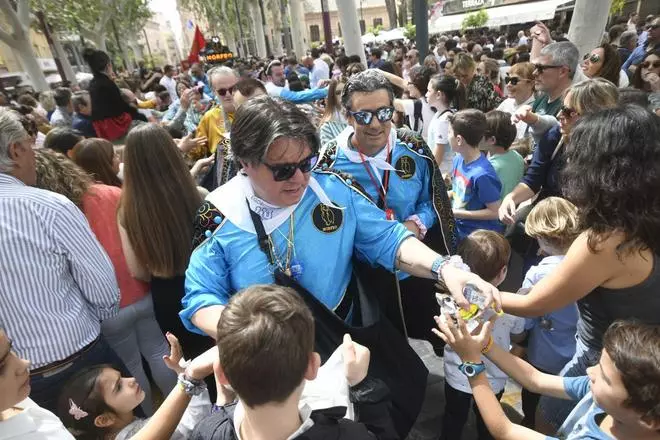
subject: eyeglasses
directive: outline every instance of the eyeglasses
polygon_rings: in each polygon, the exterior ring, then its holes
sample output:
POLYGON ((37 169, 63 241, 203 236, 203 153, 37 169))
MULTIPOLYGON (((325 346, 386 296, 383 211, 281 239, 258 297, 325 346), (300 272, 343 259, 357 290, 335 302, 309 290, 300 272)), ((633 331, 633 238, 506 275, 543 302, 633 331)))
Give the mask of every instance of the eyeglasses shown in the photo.
POLYGON ((539 74, 541 74, 545 71, 543 70, 549 69, 560 68, 564 66, 558 65, 548 65, 538 64, 534 64, 534 67, 536 71, 538 71, 539 74))
POLYGON ((564 117, 565 118, 569 119, 577 115, 579 115, 578 114, 577 110, 571 108, 564 105, 562 105, 560 109, 559 115, 564 117))
POLYGON ((349 111, 349 114, 354 117, 357 123, 365 126, 371 124, 374 116, 381 122, 386 122, 391 120, 394 114, 394 107, 388 106, 390 107, 382 107, 374 111, 368 110, 359 111, 355 112, 349 111))
POLYGON ((660 27, 660 24, 652 24, 647 27, 648 30, 654 30, 660 27))
POLYGON ((273 179, 278 182, 285 181, 293 177, 298 169, 300 169, 302 173, 309 173, 314 167, 318 161, 318 154, 313 154, 298 163, 286 164, 279 164, 273 165, 266 163, 263 164, 270 169, 273 175, 273 179))
POLYGON ((601 61, 601 59, 599 55, 595 54, 586 54, 582 57, 584 61, 588 60, 592 63, 595 64, 601 61))
POLYGON ((657 61, 646 61, 642 63, 641 62, 641 67, 645 69, 654 68, 660 68, 660 60, 655 60, 657 61))
POLYGON ((509 83, 514 86, 515 86, 520 82, 524 82, 529 80, 517 77, 506 76, 504 79, 505 84, 509 84, 509 83))
POLYGON ((224 96, 228 93, 232 94, 233 96, 233 93, 235 86, 232 86, 228 88, 221 88, 216 90, 219 96, 224 96))

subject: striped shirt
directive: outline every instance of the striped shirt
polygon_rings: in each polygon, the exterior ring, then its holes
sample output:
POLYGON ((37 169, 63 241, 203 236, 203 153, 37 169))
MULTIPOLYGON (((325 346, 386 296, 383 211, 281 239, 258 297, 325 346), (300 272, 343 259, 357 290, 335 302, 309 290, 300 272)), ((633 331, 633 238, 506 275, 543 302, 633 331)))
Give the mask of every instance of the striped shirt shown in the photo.
POLYGON ((20 356, 30 360, 35 369, 69 357, 96 339, 100 333, 100 321, 117 314, 119 299, 119 291, 111 262, 92 232, 82 212, 64 196, 25 185, 10 175, 0 173, 0 323, 14 343, 14 348, 20 356))

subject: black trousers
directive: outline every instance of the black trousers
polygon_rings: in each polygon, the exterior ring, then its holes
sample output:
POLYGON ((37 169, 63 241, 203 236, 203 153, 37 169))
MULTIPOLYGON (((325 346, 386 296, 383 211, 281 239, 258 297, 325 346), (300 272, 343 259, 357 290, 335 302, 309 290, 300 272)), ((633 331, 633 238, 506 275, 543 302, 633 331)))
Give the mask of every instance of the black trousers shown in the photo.
MULTIPOLYGON (((541 395, 535 393, 523 388, 521 393, 522 407, 524 417, 521 423, 521 425, 525 426, 531 429, 535 429, 535 417, 536 411, 541 395)), ((546 371, 537 367, 536 368, 540 371, 547 374, 553 374, 546 371)))
MULTIPOLYGON (((464 426, 469 415, 470 408, 472 407, 476 417, 478 440, 495 440, 490 434, 473 399, 472 394, 462 392, 453 388, 445 381, 445 412, 443 418, 443 424, 441 440, 460 440, 464 426)), ((500 400, 504 391, 496 394, 497 399, 500 400)))

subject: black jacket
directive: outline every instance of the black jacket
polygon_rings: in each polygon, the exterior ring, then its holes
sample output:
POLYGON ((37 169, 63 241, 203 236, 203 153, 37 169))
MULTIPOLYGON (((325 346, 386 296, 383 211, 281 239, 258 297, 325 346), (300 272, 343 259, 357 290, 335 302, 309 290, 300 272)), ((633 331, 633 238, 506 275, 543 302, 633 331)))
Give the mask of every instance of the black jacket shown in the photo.
POLYGON ((98 121, 117 117, 124 113, 129 113, 133 120, 141 120, 146 122, 146 118, 135 108, 126 103, 122 97, 120 90, 114 81, 106 75, 102 73, 97 73, 90 82, 88 90, 92 104, 92 113, 91 117, 92 121, 98 121))
MULTIPOLYGON (((395 440, 399 439, 388 412, 389 398, 389 391, 384 383, 377 379, 368 378, 359 384, 350 388, 350 398, 355 408, 357 422, 342 418, 346 412, 346 407, 336 407, 312 411, 311 418, 314 422, 313 426, 296 438, 302 440, 395 440)), ((236 403, 222 407, 217 412, 204 419, 197 425, 190 438, 192 440, 236 440, 237 436, 234 427, 233 419, 236 403)))

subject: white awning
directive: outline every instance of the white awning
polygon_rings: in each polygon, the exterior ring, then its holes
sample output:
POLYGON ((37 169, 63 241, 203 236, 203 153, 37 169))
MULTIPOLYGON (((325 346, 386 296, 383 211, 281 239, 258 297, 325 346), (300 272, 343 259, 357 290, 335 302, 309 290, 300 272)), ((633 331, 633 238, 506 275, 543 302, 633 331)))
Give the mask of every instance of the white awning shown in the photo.
MULTIPOLYGON (((571 0, 545 0, 502 6, 486 9, 489 18, 485 26, 492 27, 506 26, 506 25, 552 19, 558 6, 569 2, 571 0)), ((435 34, 461 29, 463 20, 469 13, 457 14, 437 17, 437 19, 429 21, 429 34, 435 34)))

